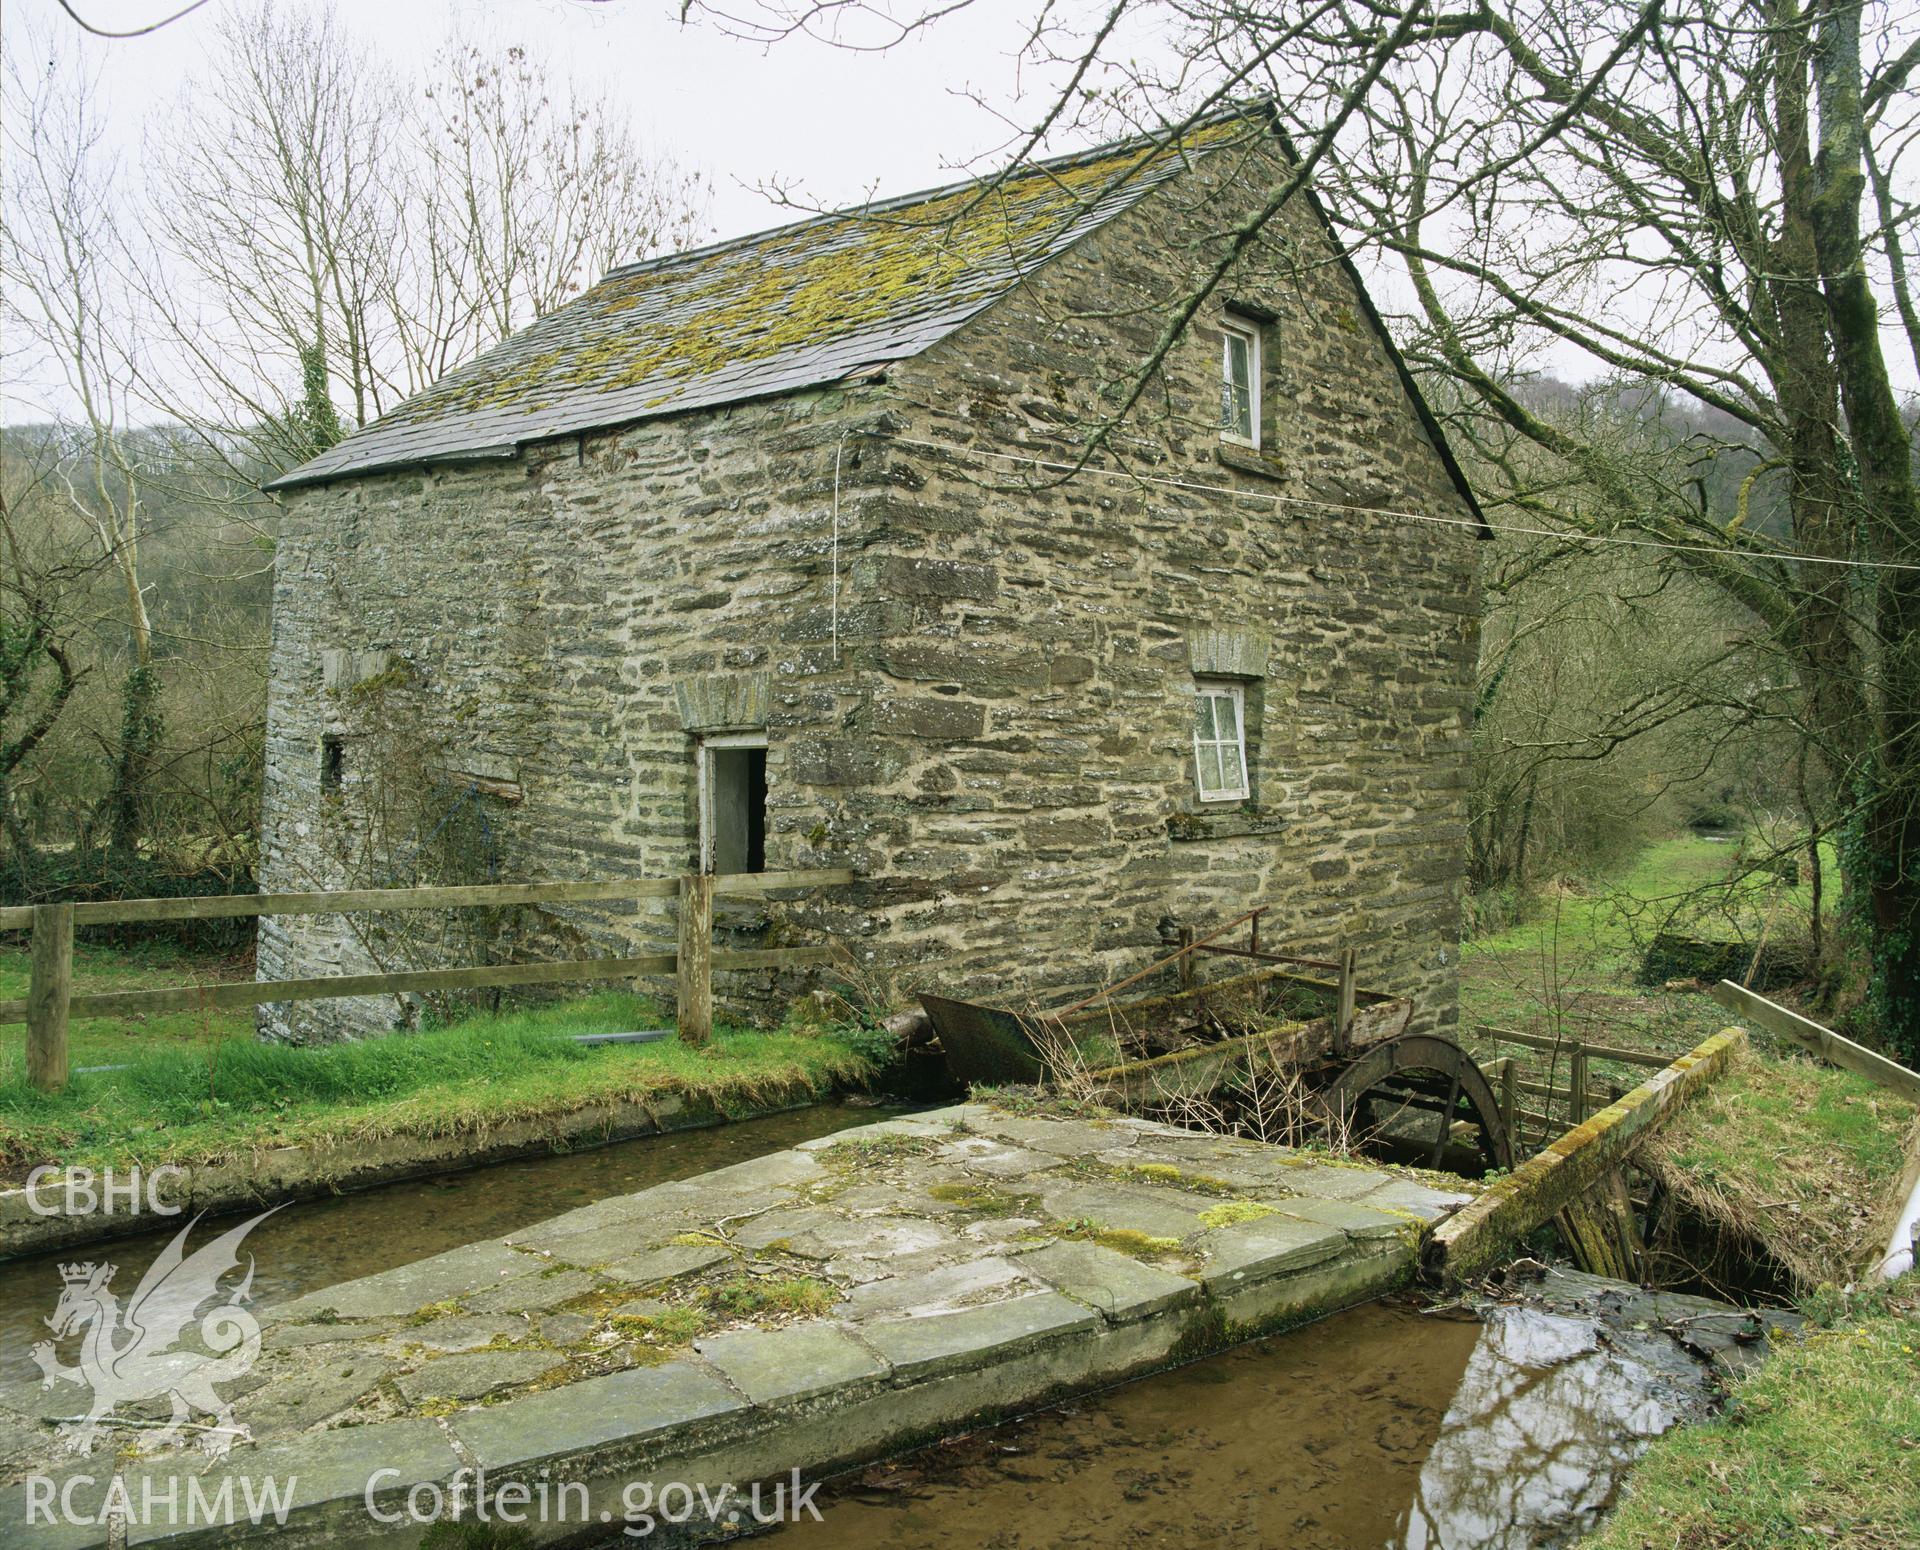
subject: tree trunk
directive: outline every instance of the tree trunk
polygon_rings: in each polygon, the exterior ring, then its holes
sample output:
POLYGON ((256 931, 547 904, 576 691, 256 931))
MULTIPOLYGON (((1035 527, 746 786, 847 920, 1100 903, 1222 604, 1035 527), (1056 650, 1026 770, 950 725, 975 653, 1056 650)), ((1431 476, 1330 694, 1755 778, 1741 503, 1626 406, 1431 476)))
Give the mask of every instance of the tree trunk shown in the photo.
POLYGON ((1872 758, 1856 784, 1865 805, 1861 860, 1865 864, 1874 1011, 1891 1045, 1910 1059, 1920 1057, 1920 571, 1890 567, 1920 565, 1920 508, 1913 482, 1911 451, 1881 352, 1878 311, 1865 268, 1860 229, 1865 136, 1858 9, 1846 0, 1826 0, 1819 14, 1816 84, 1820 129, 1812 223, 1839 382, 1876 560, 1884 563, 1876 578, 1875 605, 1880 673, 1877 738, 1872 758))

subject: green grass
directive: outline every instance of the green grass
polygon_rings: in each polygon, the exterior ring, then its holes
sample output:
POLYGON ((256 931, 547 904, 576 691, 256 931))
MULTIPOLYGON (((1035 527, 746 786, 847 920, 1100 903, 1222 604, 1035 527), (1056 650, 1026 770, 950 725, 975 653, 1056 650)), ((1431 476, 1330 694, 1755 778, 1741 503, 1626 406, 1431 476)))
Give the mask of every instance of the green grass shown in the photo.
POLYGON ((1864 1078, 1799 1057, 1780 1059, 1751 1050, 1680 1112, 1652 1144, 1651 1163, 1670 1188, 1694 1209, 1764 1245, 1802 1290, 1850 1281, 1877 1255, 1889 1224, 1877 1206, 1896 1190, 1920 1113, 1913 1104, 1864 1078))
MULTIPOLYGON (((254 1025, 252 1009, 210 1010, 111 1018, 73 1018, 69 1027, 69 1060, 74 1067, 118 1063, 159 1044, 189 1045, 208 1039, 251 1037, 254 1025)), ((252 978, 252 966, 248 958, 221 958, 192 953, 170 944, 158 943, 123 949, 76 944, 74 955, 74 992, 105 993, 216 983, 252 978)), ((28 993, 29 959, 25 946, 0 948, 0 999, 23 999, 28 993)), ((15 1074, 24 1060, 24 1028, 16 1025, 0 1030, 0 1082, 15 1074)))
POLYGON ((314 1048, 262 1044, 245 1029, 197 1037, 153 1029, 117 1051, 125 1069, 76 1076, 61 1095, 43 1095, 26 1084, 17 1041, 0 1071, 0 1173, 19 1175, 38 1161, 94 1166, 210 1160, 269 1146, 317 1142, 343 1143, 398 1134, 440 1135, 485 1131, 508 1120, 562 1115, 611 1100, 635 1100, 670 1092, 691 1095, 733 1112, 801 1086, 818 1092, 863 1075, 868 1062, 837 1035, 719 1028, 710 1047, 697 1051, 672 1039, 643 1045, 581 1046, 568 1033, 664 1026, 658 1008, 644 998, 610 992, 469 1020, 438 1030, 314 1048))
MULTIPOLYGON (((1466 1031, 1484 1024, 1678 1055, 1734 1020, 1702 991, 1669 991, 1636 983, 1645 946, 1655 931, 1668 924, 1708 938, 1755 937, 1771 915, 1773 934, 1803 932, 1811 887, 1751 876, 1728 896, 1682 905, 1695 892, 1727 879, 1737 846, 1693 834, 1651 843, 1627 865, 1603 878, 1567 881, 1530 901, 1521 922, 1462 944, 1461 1020, 1466 1031)), ((1480 1044, 1474 1051, 1484 1059, 1513 1053, 1529 1066, 1543 1066, 1548 1056, 1480 1044)), ((1642 1077, 1622 1066, 1601 1073, 1631 1086, 1642 1077)))
POLYGON ((1860 1550, 1910 1550, 1920 1543, 1920 1311, 1920 1286, 1908 1275, 1875 1311, 1835 1328, 1782 1344, 1759 1370, 1736 1385, 1725 1415, 1709 1423, 1677 1429, 1656 1442, 1634 1470, 1621 1505, 1583 1544, 1585 1550, 1635 1550, 1683 1546, 1690 1550, 1768 1550, 1772 1547, 1831 1545, 1860 1550))
POLYGON ((738 1276, 710 1289, 711 1302, 734 1316, 749 1316, 769 1313, 799 1317, 819 1317, 827 1313, 838 1299, 838 1291, 830 1284, 808 1276, 761 1278, 738 1276))
MULTIPOLYGON (((1899 1177, 1914 1107, 1859 1078, 1783 1051, 1765 1034, 1749 1029, 1753 1052, 1679 1117, 1658 1144, 1663 1172, 1694 1207, 1766 1245, 1803 1286, 1850 1276, 1864 1259, 1876 1220, 1874 1207, 1899 1177)), ((1676 1056, 1738 1019, 1702 991, 1644 987, 1636 982, 1644 942, 1684 898, 1727 877, 1737 846, 1688 834, 1654 843, 1604 880, 1560 887, 1534 902, 1522 922, 1463 945, 1462 1016, 1466 1042, 1483 1064, 1512 1054, 1528 1076, 1568 1081, 1569 1059, 1480 1038, 1471 1031, 1482 1024, 1676 1056)), ((1800 929, 1811 889, 1755 877, 1745 881, 1730 901, 1699 905, 1684 914, 1685 929, 1710 936, 1757 931, 1771 908, 1775 933, 1800 929)), ((1652 1074, 1631 1065, 1594 1062, 1594 1079, 1629 1089, 1652 1074)))

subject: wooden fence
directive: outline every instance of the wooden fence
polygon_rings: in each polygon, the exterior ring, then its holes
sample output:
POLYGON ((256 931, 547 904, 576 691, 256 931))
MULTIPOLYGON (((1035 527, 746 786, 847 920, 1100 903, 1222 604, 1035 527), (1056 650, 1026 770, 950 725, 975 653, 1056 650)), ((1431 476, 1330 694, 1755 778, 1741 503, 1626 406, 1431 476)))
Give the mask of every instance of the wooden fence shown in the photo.
POLYGON ((26 1022, 28 1079, 41 1090, 56 1091, 67 1082, 67 1030, 70 1017, 245 1007, 264 1003, 398 993, 631 979, 648 975, 676 974, 678 1033, 690 1043, 704 1044, 712 1034, 712 970, 788 966, 822 961, 830 955, 827 947, 715 951, 711 943, 715 897, 760 897, 777 891, 850 883, 854 874, 845 868, 745 874, 693 874, 674 879, 631 879, 71 902, 0 908, 0 931, 31 930, 30 993, 24 1000, 0 1001, 0 1025, 26 1022), (80 994, 72 993, 73 930, 80 925, 262 916, 399 911, 678 898, 678 950, 630 957, 564 960, 80 994))
POLYGON ((1487 1067, 1517 1157, 1538 1149, 1622 1097, 1632 1084, 1593 1071, 1593 1062, 1612 1062, 1638 1068, 1658 1070, 1667 1067, 1672 1056, 1480 1025, 1473 1030, 1478 1047, 1511 1045, 1536 1053, 1531 1061, 1505 1055, 1487 1067), (1525 1073, 1545 1064, 1547 1080, 1525 1073))
POLYGON ((1862 1076, 1905 1097, 1911 1102, 1920 1103, 1920 1074, 1742 986, 1723 980, 1710 991, 1715 1000, 1780 1038, 1791 1040, 1824 1061, 1862 1076))

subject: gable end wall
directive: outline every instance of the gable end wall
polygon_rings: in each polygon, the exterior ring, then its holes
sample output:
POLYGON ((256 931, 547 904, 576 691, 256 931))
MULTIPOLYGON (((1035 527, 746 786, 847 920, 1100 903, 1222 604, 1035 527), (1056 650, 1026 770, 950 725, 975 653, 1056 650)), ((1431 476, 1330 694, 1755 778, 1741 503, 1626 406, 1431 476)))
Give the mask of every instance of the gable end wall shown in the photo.
MULTIPOLYGON (((1262 244, 1225 293, 1270 314, 1266 457, 1223 464, 1218 451, 1218 309, 1204 313, 1121 442, 1138 468, 1206 491, 1085 475, 1064 488, 1008 489, 1022 469, 980 454, 1056 448, 1152 345, 1162 304, 1186 276, 1176 257, 1225 225, 1242 193, 1201 167, 1050 264, 1034 281, 880 384, 708 411, 536 447, 509 464, 378 475, 295 492, 278 567, 262 886, 277 889, 384 880, 343 838, 319 781, 323 735, 371 751, 370 719, 406 728, 441 764, 518 798, 484 797, 492 864, 505 879, 674 875, 695 845, 690 724, 763 705, 769 740, 769 866, 856 866, 854 889, 723 917, 722 946, 839 938, 882 984, 1018 997, 1117 979, 1157 949, 1162 916, 1201 926, 1268 902, 1267 943, 1316 955, 1355 945, 1364 982, 1417 997, 1416 1027, 1451 1025, 1466 847, 1467 747, 1478 600, 1470 532, 1275 500, 1274 496, 1469 518, 1307 210, 1262 244), (1255 757, 1252 801, 1206 808, 1194 800, 1190 685, 1197 668, 1244 683, 1255 757)), ((399 949, 376 922, 305 917, 262 923, 260 973, 271 978, 473 958, 457 931, 399 949)), ((581 956, 667 947, 671 912, 596 905, 517 915, 493 956, 581 956)), ((269 1008, 262 1026, 276 1037, 323 1038, 382 1031, 407 1011, 382 999, 269 1008)), ((720 987, 746 1010, 775 1014, 807 981, 758 971, 720 987)))

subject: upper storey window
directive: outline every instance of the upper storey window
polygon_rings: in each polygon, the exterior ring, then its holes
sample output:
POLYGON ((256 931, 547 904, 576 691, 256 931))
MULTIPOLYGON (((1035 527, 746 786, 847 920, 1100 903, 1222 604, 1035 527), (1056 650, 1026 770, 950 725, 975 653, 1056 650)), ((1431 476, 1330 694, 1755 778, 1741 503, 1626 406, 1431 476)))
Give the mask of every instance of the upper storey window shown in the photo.
POLYGON ((1224 440, 1255 449, 1259 447, 1260 405, 1260 336, 1256 327, 1249 322, 1229 317, 1223 325, 1223 344, 1221 399, 1221 435, 1224 440))

